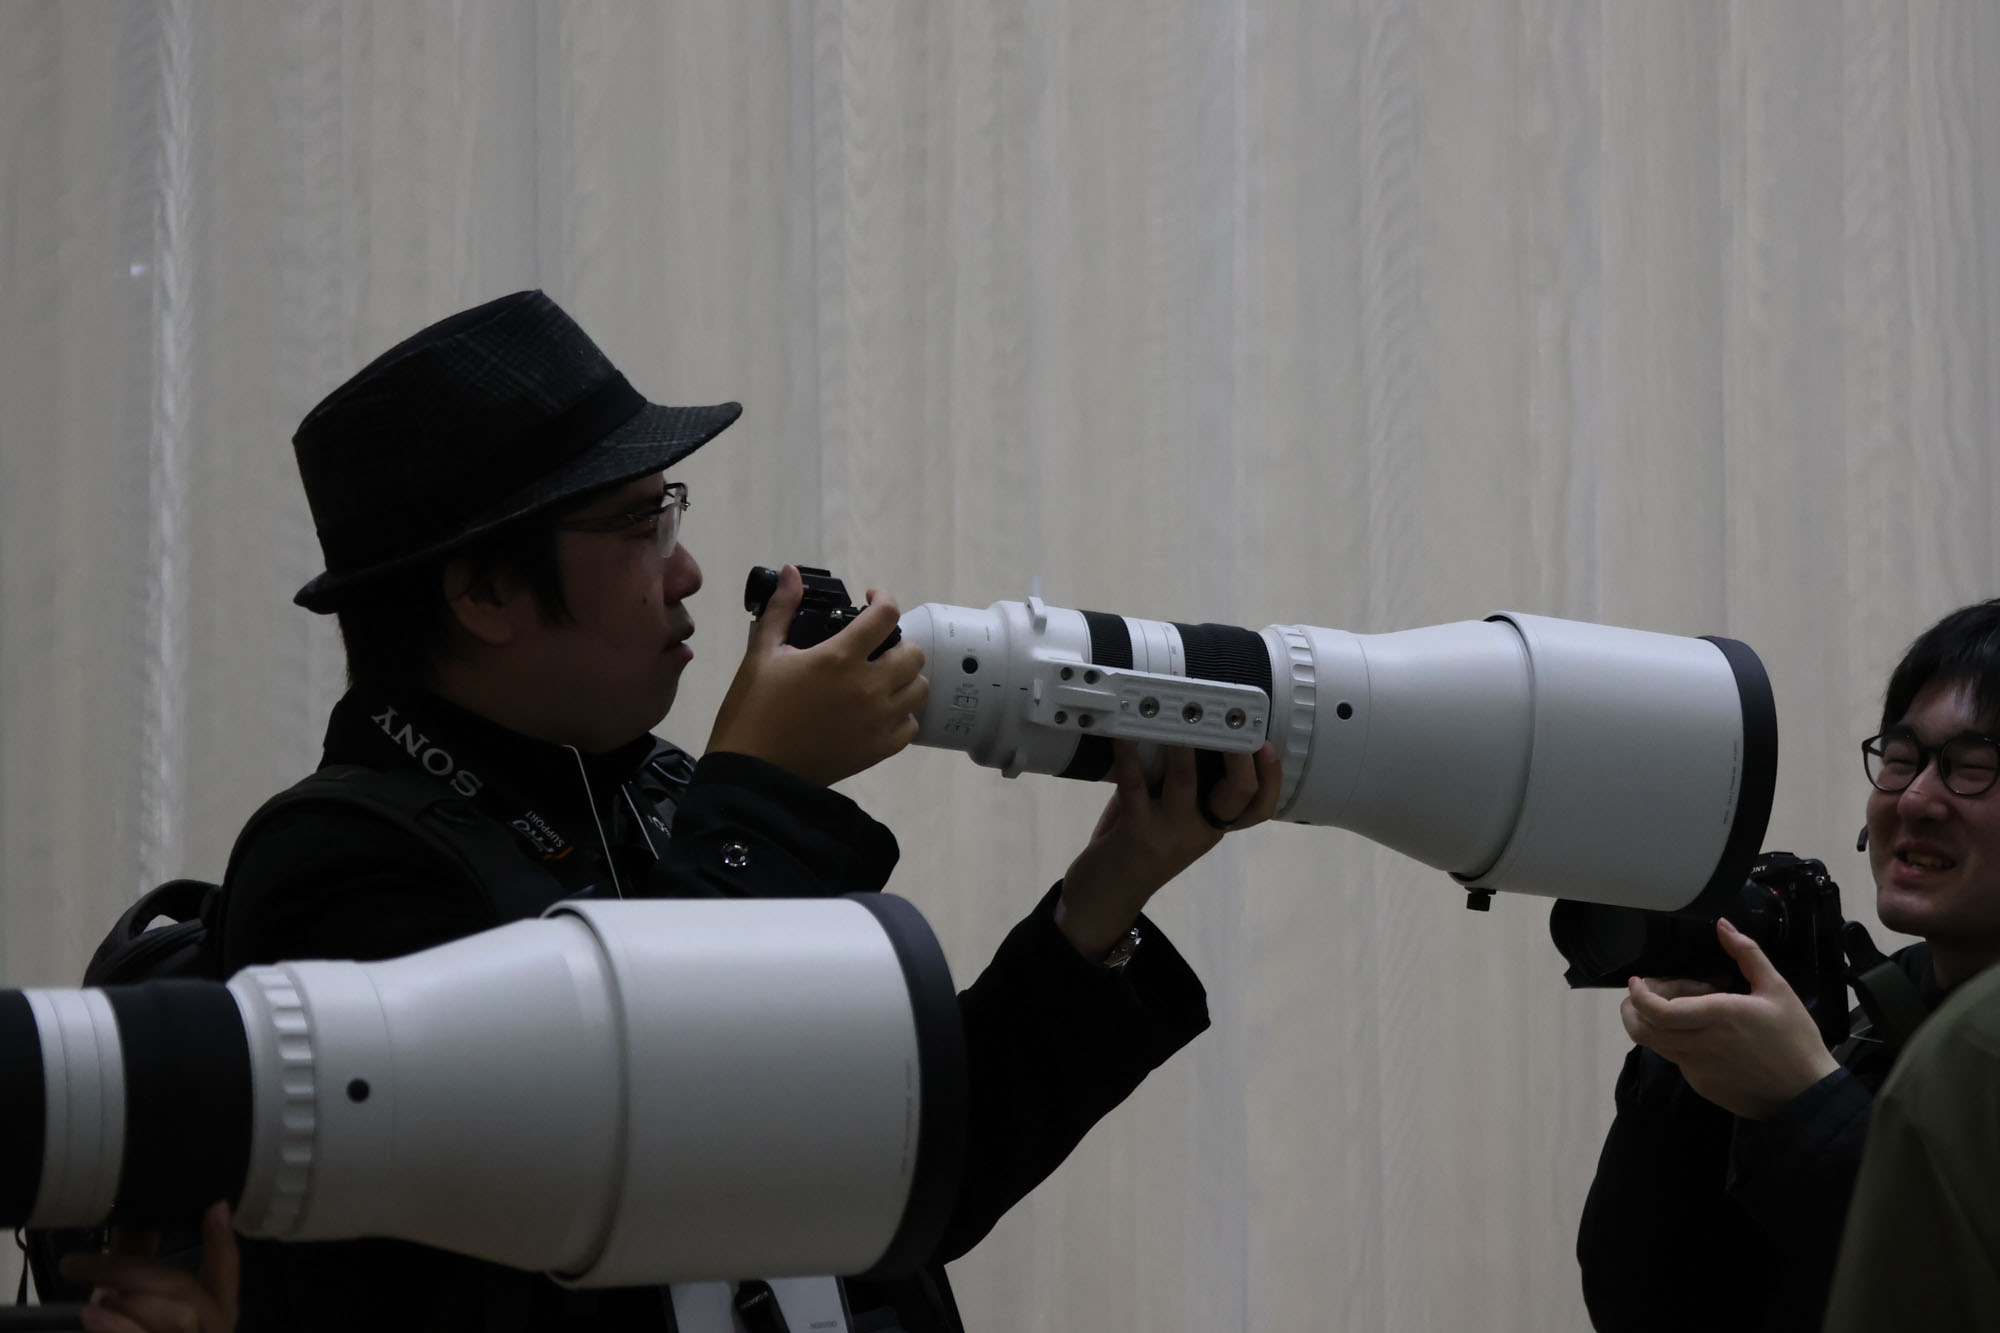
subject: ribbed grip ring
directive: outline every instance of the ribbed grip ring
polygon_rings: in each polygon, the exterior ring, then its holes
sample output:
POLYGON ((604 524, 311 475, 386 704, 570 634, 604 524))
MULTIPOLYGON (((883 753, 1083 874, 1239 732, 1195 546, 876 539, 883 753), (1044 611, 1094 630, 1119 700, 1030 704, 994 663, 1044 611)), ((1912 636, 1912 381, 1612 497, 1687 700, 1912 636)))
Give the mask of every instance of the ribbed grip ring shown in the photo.
POLYGON ((1272 736, 1282 744, 1283 777, 1277 813, 1281 818, 1288 812, 1306 775, 1316 719, 1317 685, 1315 661, 1309 638, 1299 626, 1282 626, 1280 630, 1286 647, 1289 703, 1283 737, 1272 736))
POLYGON ((278 1157, 267 1214, 260 1229, 265 1235, 283 1235, 298 1225, 312 1182, 316 1134, 316 1083, 314 1037, 310 1016, 290 972, 280 968, 257 969, 251 978, 261 994, 274 1034, 279 1073, 278 1157))

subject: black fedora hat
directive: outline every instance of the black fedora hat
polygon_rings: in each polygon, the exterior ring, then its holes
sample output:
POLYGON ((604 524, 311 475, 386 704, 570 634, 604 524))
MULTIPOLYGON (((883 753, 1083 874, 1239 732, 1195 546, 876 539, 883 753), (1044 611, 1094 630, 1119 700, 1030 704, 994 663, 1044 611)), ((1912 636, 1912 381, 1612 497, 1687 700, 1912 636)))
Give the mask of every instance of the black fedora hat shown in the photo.
POLYGON ((378 577, 596 489, 660 471, 691 453, 738 419, 740 404, 677 408, 650 403, 630 385, 573 319, 540 291, 524 290, 435 322, 378 357, 307 413, 292 441, 327 568, 297 592, 294 602, 318 613, 333 611, 378 577))

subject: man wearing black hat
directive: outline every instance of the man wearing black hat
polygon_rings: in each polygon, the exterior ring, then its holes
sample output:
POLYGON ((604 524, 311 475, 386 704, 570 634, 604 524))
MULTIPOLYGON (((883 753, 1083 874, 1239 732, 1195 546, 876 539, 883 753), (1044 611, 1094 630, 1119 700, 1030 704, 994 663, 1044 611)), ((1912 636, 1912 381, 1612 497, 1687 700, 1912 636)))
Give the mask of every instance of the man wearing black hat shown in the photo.
MULTIPOLYGON (((894 836, 830 786, 907 746, 928 689, 920 650, 905 642, 870 660, 897 620, 895 602, 879 594, 844 632, 806 651, 782 643, 802 589, 789 567, 739 667, 700 761, 649 734, 672 705, 694 625, 684 608, 702 576, 678 535, 689 492, 663 474, 736 420, 739 407, 675 408, 648 404, 552 300, 524 291, 445 319, 383 354, 307 415, 294 444, 328 567, 295 600, 340 618, 351 685, 330 719, 321 769, 254 816, 230 857, 222 929, 226 969, 290 957, 382 959, 539 913, 562 896, 812 896, 881 889, 898 855, 894 836)), ((942 1263, 967 1251, 1151 1071, 1207 1025, 1204 991, 1169 942, 1139 914, 1149 896, 1222 836, 1196 809, 1192 757, 1175 753, 1158 794, 1122 748, 1118 791, 1087 847, 961 998, 972 1099, 965 1179, 945 1242, 930 1268, 904 1282, 843 1284, 853 1330, 960 1330, 942 1263)), ((568 1293, 543 1278, 398 1241, 245 1246, 243 1312, 248 1329, 672 1329, 677 1303, 668 1290, 568 1293)), ((1239 828, 1270 816, 1279 790, 1270 747, 1253 759, 1235 755, 1209 811, 1239 828)))

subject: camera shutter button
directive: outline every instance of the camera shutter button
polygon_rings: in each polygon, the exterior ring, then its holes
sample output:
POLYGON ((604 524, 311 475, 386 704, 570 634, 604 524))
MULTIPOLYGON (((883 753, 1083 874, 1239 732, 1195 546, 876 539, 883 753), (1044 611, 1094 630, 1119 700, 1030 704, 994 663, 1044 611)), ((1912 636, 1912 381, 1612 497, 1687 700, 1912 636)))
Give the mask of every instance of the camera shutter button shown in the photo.
POLYGON ((748 867, 751 859, 748 847, 743 842, 733 841, 724 845, 720 851, 720 857, 724 866, 732 870, 742 870, 748 867))

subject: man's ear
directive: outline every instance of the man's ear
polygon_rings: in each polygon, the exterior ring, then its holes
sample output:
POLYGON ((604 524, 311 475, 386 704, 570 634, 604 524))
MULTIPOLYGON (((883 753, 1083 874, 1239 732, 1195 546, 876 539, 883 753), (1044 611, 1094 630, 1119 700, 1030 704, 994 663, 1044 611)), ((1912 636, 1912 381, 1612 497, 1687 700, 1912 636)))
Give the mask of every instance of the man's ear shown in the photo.
POLYGON ((477 571, 467 559, 459 558, 447 562, 442 574, 442 591, 460 628, 475 641, 497 647, 513 642, 521 632, 525 618, 535 614, 534 597, 524 581, 513 571, 503 566, 477 571))

